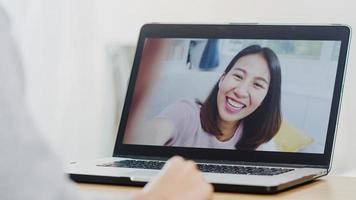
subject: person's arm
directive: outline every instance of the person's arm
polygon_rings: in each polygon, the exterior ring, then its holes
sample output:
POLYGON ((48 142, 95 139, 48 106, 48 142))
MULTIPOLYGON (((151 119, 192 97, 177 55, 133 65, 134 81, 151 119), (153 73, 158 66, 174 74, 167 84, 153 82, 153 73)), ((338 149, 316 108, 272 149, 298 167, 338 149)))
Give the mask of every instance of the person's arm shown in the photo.
POLYGON ((130 135, 130 139, 125 139, 124 143, 132 144, 153 145, 163 146, 169 139, 172 135, 172 133, 174 129, 174 127, 171 121, 167 119, 160 119, 162 118, 156 119, 157 118, 147 121, 135 121, 136 126, 135 127, 130 129, 131 130, 130 135))
POLYGON ((185 101, 180 100, 171 104, 166 107, 156 116, 150 120, 146 120, 145 118, 137 117, 133 123, 137 125, 131 129, 130 136, 130 140, 126 140, 127 143, 139 144, 152 145, 157 145, 161 146, 166 144, 168 140, 169 141, 177 139, 182 131, 191 117, 191 109, 189 104, 185 101))
POLYGON ((6 199, 19 200, 27 199, 46 200, 50 199, 55 200, 74 199, 78 199, 77 192, 74 192, 74 188, 69 186, 69 179, 65 177, 62 168, 62 164, 48 146, 44 143, 38 130, 35 126, 29 111, 26 105, 24 87, 24 75, 20 57, 18 51, 11 33, 10 23, 4 10, 0 7, 0 156, 1 160, 0 181, 0 199, 6 199))

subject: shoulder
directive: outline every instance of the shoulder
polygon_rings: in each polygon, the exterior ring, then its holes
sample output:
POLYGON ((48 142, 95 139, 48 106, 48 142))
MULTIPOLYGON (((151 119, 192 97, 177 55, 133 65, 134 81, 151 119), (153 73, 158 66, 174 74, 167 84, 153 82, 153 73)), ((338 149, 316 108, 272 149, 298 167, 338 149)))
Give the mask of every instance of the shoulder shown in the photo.
POLYGON ((196 110, 200 110, 200 106, 195 100, 191 99, 181 99, 177 101, 178 104, 182 104, 181 105, 186 107, 187 108, 196 110))
POLYGON ((173 103, 168 106, 167 105, 167 109, 171 110, 175 110, 179 112, 186 111, 194 112, 198 112, 200 111, 200 107, 195 101, 188 99, 179 99, 179 100, 173 103))
POLYGON ((176 126, 181 126, 185 124, 195 123, 200 120, 200 109, 198 104, 191 100, 185 99, 181 99, 167 106, 156 118, 167 119, 175 123, 176 126))
POLYGON ((193 101, 186 99, 181 99, 167 106, 155 119, 160 121, 160 123, 165 120, 165 123, 169 125, 170 131, 165 130, 165 132, 170 132, 170 136, 171 140, 165 145, 176 145, 180 144, 184 146, 189 140, 191 143, 192 134, 197 132, 200 124, 200 119, 199 117, 200 113, 200 109, 198 104, 193 101))

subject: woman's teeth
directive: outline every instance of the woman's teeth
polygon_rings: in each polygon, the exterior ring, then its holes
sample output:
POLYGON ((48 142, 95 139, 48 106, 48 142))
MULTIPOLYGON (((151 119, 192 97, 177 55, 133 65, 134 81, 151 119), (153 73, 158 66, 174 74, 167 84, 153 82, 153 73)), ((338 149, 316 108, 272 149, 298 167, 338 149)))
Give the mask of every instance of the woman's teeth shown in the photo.
POLYGON ((240 109, 244 107, 246 105, 237 102, 229 98, 227 98, 227 103, 228 101, 229 105, 235 108, 240 109))

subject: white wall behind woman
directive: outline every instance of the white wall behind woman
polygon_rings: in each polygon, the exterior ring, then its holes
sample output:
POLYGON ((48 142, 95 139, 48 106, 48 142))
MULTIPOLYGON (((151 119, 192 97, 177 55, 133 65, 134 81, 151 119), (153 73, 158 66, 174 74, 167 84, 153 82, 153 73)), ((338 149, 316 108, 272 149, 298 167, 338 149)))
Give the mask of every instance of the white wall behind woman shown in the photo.
MULTIPOLYGON (((97 157, 103 155, 110 155, 115 134, 115 112, 114 92, 112 72, 105 62, 105 46, 111 42, 126 44, 134 44, 137 39, 140 26, 148 22, 220 23, 235 22, 286 23, 344 23, 356 28, 356 15, 354 11, 354 2, 346 0, 333 1, 317 0, 302 0, 296 1, 274 0, 265 1, 253 0, 227 0, 223 1, 211 0, 197 0, 193 1, 183 0, 153 0, 149 1, 133 0, 128 1, 114 0, 22 0, 18 1, 2 0, 8 9, 15 24, 25 63, 28 81, 29 101, 39 126, 43 131, 44 135, 65 159, 71 159, 97 157)), ((336 147, 334 167, 336 172, 342 172, 356 167, 356 159, 349 159, 353 144, 356 139, 356 129, 354 125, 355 102, 356 74, 356 57, 352 56, 353 48, 351 47, 345 90, 336 147)))

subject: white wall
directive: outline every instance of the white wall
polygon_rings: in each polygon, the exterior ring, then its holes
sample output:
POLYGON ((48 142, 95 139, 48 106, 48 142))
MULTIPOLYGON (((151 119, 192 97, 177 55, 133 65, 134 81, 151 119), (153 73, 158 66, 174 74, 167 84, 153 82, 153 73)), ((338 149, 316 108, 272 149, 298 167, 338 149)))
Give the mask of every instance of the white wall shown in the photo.
MULTIPOLYGON (((105 48, 108 43, 113 42, 125 44, 135 44, 140 26, 147 22, 225 23, 232 22, 291 23, 344 23, 356 28, 356 18, 354 2, 346 0, 333 1, 317 0, 300 0, 296 1, 276 0, 263 1, 253 0, 227 0, 223 1, 213 0, 197 0, 193 1, 183 0, 155 0, 147 1, 133 0, 127 1, 115 0, 2 0, 9 11, 14 23, 26 66, 30 104, 38 123, 44 134, 58 152, 66 159, 71 159, 97 157, 103 155, 110 155, 115 131, 115 105, 113 90, 112 69, 108 68, 105 61, 105 48)), ((356 112, 356 95, 355 91, 356 83, 356 68, 356 58, 351 47, 348 69, 345 85, 345 94, 340 118, 339 133, 337 140, 334 173, 356 168, 356 159, 350 158, 353 144, 356 139, 356 130, 353 119, 356 112)))

